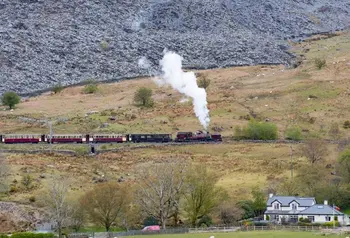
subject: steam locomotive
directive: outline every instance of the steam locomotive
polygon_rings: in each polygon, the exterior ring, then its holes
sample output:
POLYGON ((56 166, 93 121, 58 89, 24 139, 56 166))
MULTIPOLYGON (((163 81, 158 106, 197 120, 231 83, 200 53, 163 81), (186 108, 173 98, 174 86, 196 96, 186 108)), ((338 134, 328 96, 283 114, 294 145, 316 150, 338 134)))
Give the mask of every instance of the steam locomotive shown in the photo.
POLYGON ((84 144, 95 143, 157 143, 184 142, 211 141, 219 142, 223 140, 220 134, 211 134, 206 132, 200 131, 195 132, 197 133, 187 132, 178 132, 174 141, 171 134, 103 134, 55 134, 51 135, 41 134, 6 134, 0 135, 0 142, 5 144, 28 143, 54 143, 80 143, 84 144))

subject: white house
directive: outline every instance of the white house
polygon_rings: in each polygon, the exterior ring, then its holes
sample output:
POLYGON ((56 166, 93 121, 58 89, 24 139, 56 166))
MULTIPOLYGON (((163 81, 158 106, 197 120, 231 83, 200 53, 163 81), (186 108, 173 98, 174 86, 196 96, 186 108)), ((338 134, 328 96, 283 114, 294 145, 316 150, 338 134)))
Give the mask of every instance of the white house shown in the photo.
POLYGON ((280 223, 283 219, 287 222, 292 223, 298 222, 300 218, 304 218, 308 219, 313 223, 322 223, 334 221, 336 216, 340 224, 345 225, 348 223, 348 217, 344 214, 337 210, 331 206, 329 206, 327 201, 324 201, 324 204, 316 204, 315 198, 311 197, 282 196, 275 196, 271 193, 267 202, 267 208, 264 214, 264 219, 266 220, 275 221, 280 223))

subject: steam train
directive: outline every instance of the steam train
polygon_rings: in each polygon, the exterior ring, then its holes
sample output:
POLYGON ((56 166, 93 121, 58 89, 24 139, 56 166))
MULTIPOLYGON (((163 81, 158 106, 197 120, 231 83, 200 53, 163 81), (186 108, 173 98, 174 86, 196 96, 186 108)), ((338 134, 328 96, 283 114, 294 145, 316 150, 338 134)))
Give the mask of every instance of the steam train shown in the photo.
POLYGON ((87 135, 79 134, 53 134, 52 136, 44 134, 6 134, 0 135, 0 142, 5 144, 26 143, 54 143, 52 144, 61 143, 80 143, 84 144, 95 143, 158 143, 181 142, 186 142, 211 141, 218 142, 223 140, 220 134, 212 134, 201 131, 197 131, 196 133, 188 132, 178 132, 174 141, 171 134, 123 134, 125 135, 117 134, 85 134, 87 135))

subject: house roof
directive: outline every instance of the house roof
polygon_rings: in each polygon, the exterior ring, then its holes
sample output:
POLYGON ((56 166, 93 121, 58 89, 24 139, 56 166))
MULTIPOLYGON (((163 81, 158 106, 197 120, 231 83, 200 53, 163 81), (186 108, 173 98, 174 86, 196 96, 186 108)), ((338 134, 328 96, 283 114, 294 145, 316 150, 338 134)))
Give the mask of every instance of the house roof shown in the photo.
POLYGON ((276 201, 280 202, 282 206, 290 206, 290 202, 291 203, 294 201, 298 203, 300 205, 298 206, 307 207, 313 206, 316 202, 315 198, 311 197, 305 197, 287 196, 272 196, 272 197, 268 199, 267 204, 269 206, 271 206, 274 201, 276 201))
POLYGON ((320 204, 316 204, 304 210, 299 212, 299 215, 336 215, 344 215, 344 214, 335 209, 328 205, 320 204))
POLYGON ((266 210, 264 214, 271 215, 298 215, 300 211, 294 210, 287 211, 281 210, 266 210))

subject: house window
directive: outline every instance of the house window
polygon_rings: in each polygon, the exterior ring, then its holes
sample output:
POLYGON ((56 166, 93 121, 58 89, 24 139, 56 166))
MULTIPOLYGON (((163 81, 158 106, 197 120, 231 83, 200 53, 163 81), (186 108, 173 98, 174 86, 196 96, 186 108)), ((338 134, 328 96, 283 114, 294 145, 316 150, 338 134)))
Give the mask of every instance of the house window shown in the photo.
POLYGON ((290 218, 290 222, 293 223, 297 223, 298 221, 298 216, 294 215, 291 215, 290 218))
POLYGON ((297 204, 293 203, 292 206, 292 210, 297 210, 297 204))
POLYGON ((325 219, 327 221, 331 221, 331 217, 330 216, 326 216, 325 219))
POLYGON ((274 210, 279 210, 280 208, 280 204, 279 203, 275 203, 274 206, 274 210))
POLYGON ((307 218, 310 222, 314 222, 314 216, 308 216, 307 218))

